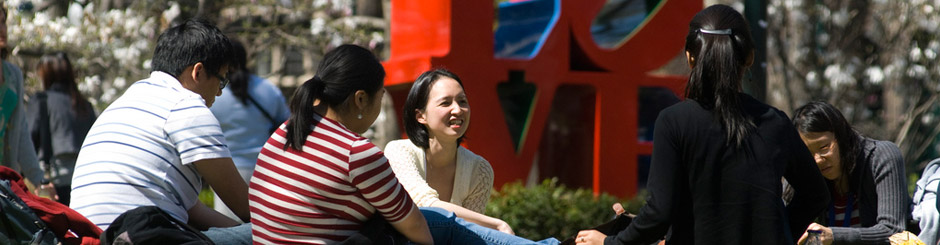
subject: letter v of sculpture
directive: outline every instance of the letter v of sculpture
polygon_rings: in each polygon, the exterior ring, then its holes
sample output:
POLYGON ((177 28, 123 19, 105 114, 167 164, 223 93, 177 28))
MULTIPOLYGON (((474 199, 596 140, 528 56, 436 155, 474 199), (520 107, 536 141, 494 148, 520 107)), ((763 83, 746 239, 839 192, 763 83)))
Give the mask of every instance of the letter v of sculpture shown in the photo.
POLYGON ((600 48, 593 41, 590 30, 592 21, 604 4, 605 0, 547 0, 552 12, 530 56, 519 58, 501 58, 494 55, 494 9, 491 1, 465 0, 396 0, 391 2, 391 57, 384 63, 388 74, 386 84, 391 92, 400 118, 400 109, 412 81, 422 72, 432 68, 442 67, 454 71, 463 80, 473 111, 466 146, 490 161, 495 172, 495 186, 520 179, 525 180, 537 158, 543 138, 553 103, 557 100, 565 104, 565 97, 556 98, 560 85, 592 86, 594 102, 585 108, 592 116, 570 120, 593 122, 590 131, 594 135, 587 135, 585 150, 575 151, 585 162, 560 163, 547 159, 538 159, 540 168, 553 168, 580 173, 596 194, 602 191, 625 197, 634 196, 637 190, 637 167, 638 157, 652 154, 652 142, 638 140, 639 89, 643 87, 663 87, 681 96, 687 77, 650 74, 665 64, 683 49, 688 20, 703 7, 700 1, 662 0, 622 44, 611 49, 600 48), (508 119, 504 102, 520 98, 511 91, 501 94, 498 88, 515 79, 522 79, 533 88, 529 93, 521 92, 524 100, 531 98, 530 107, 521 109, 524 117, 508 119))

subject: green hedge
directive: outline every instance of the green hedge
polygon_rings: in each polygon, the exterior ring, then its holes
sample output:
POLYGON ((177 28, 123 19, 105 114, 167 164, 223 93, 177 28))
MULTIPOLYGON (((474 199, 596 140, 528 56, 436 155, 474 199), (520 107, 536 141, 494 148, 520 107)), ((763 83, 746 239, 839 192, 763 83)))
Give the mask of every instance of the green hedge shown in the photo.
POLYGON ((646 195, 640 192, 634 200, 620 200, 614 196, 604 193, 595 197, 591 189, 572 189, 558 183, 557 177, 545 180, 540 184, 531 188, 527 188, 519 182, 504 185, 501 190, 496 191, 486 207, 486 214, 506 221, 513 229, 516 235, 534 240, 539 240, 551 237, 562 240, 574 235, 581 230, 593 227, 610 220, 614 215, 611 205, 616 202, 620 201, 628 212, 636 213, 645 202, 642 197, 646 195))

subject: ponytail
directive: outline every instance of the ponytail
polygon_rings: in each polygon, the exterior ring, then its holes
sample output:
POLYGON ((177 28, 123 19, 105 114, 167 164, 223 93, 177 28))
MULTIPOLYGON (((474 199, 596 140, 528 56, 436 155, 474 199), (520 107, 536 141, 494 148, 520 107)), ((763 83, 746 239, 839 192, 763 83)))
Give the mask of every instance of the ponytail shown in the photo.
POLYGON ((750 64, 750 59, 754 48, 748 27, 740 13, 725 5, 714 5, 700 12, 695 16, 690 24, 690 29, 686 39, 686 50, 692 59, 692 69, 685 92, 686 98, 695 100, 705 108, 711 111, 724 127, 726 136, 726 145, 740 147, 745 139, 756 127, 751 118, 744 113, 738 93, 741 89, 744 72, 750 64))
POLYGON ((302 149, 307 137, 312 131, 317 122, 314 118, 315 113, 313 104, 316 99, 320 98, 325 87, 323 81, 317 76, 314 77, 304 82, 301 87, 297 89, 291 99, 290 104, 291 115, 286 125, 286 129, 284 150, 292 148, 298 151, 302 149))
POLYGON ((350 96, 361 90, 372 96, 382 88, 385 75, 384 69, 380 62, 372 52, 359 46, 346 44, 338 47, 326 53, 318 66, 317 75, 303 83, 295 92, 290 101, 291 115, 286 126, 284 151, 290 148, 297 150, 302 150, 306 140, 323 115, 317 115, 313 103, 319 101, 318 106, 324 106, 336 110, 341 110, 350 96))

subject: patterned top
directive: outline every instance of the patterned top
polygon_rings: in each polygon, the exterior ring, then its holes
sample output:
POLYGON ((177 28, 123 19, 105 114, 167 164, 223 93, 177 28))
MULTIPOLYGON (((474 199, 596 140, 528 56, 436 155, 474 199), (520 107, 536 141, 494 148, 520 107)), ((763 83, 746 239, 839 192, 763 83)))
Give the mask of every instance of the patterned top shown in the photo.
MULTIPOLYGON (((455 176, 451 198, 448 202, 482 214, 491 195, 494 178, 494 173, 489 162, 463 147, 458 147, 455 176)), ((385 152, 396 175, 419 207, 429 207, 435 202, 440 200, 438 192, 429 186, 426 180, 426 159, 424 150, 417 146, 407 139, 389 142, 385 152)))
POLYGON ((249 201, 254 242, 262 244, 330 244, 339 242, 358 232, 362 225, 376 212, 392 223, 398 222, 408 215, 414 204, 395 176, 381 150, 364 138, 352 132, 337 122, 317 115, 314 119, 318 121, 300 152, 291 148, 284 150, 286 124, 282 124, 262 148, 249 188, 249 201))
POLYGON ((90 130, 83 144, 76 163, 73 179, 70 207, 82 214, 101 228, 106 229, 117 216, 131 209, 142 206, 158 206, 178 220, 188 222, 188 210, 195 205, 203 184, 201 177, 192 163, 203 159, 226 158, 230 156, 217 120, 210 112, 201 96, 183 87, 175 77, 162 72, 152 72, 150 78, 136 82, 101 114, 90 130))
POLYGON ((839 195, 836 190, 830 187, 830 192, 832 196, 832 206, 830 207, 832 216, 828 226, 833 227, 862 227, 861 223, 858 199, 853 195, 839 195), (849 221, 846 225, 846 212, 851 212, 849 221), (852 205, 848 205, 850 201, 852 205))

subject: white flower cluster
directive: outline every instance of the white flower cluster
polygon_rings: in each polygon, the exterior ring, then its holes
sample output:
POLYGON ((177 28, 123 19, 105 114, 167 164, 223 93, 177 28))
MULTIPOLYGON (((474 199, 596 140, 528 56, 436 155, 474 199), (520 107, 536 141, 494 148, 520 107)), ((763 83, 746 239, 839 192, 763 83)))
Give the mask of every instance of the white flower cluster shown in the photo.
MULTIPOLYGON (((127 86, 126 81, 120 84, 115 81, 144 78, 149 72, 149 67, 144 67, 149 61, 157 34, 160 27, 158 17, 143 15, 133 8, 108 10, 104 12, 97 10, 93 2, 83 6, 77 2, 72 3, 65 16, 51 16, 44 12, 18 12, 15 7, 27 1, 9 1, 5 2, 10 9, 8 20, 9 42, 14 45, 13 55, 37 54, 61 51, 69 53, 81 90, 97 108, 101 109, 118 96, 127 86)), ((23 64, 26 69, 28 79, 36 79, 30 70, 31 64, 23 64)), ((174 8, 170 8, 165 12, 179 11, 178 4, 173 4, 174 8)))
POLYGON ((374 50, 385 42, 384 32, 384 21, 380 21, 383 25, 378 25, 373 21, 366 17, 358 16, 353 15, 353 0, 313 0, 312 5, 314 12, 310 24, 310 32, 316 40, 321 40, 324 50, 347 43, 352 43, 364 46, 374 50))

